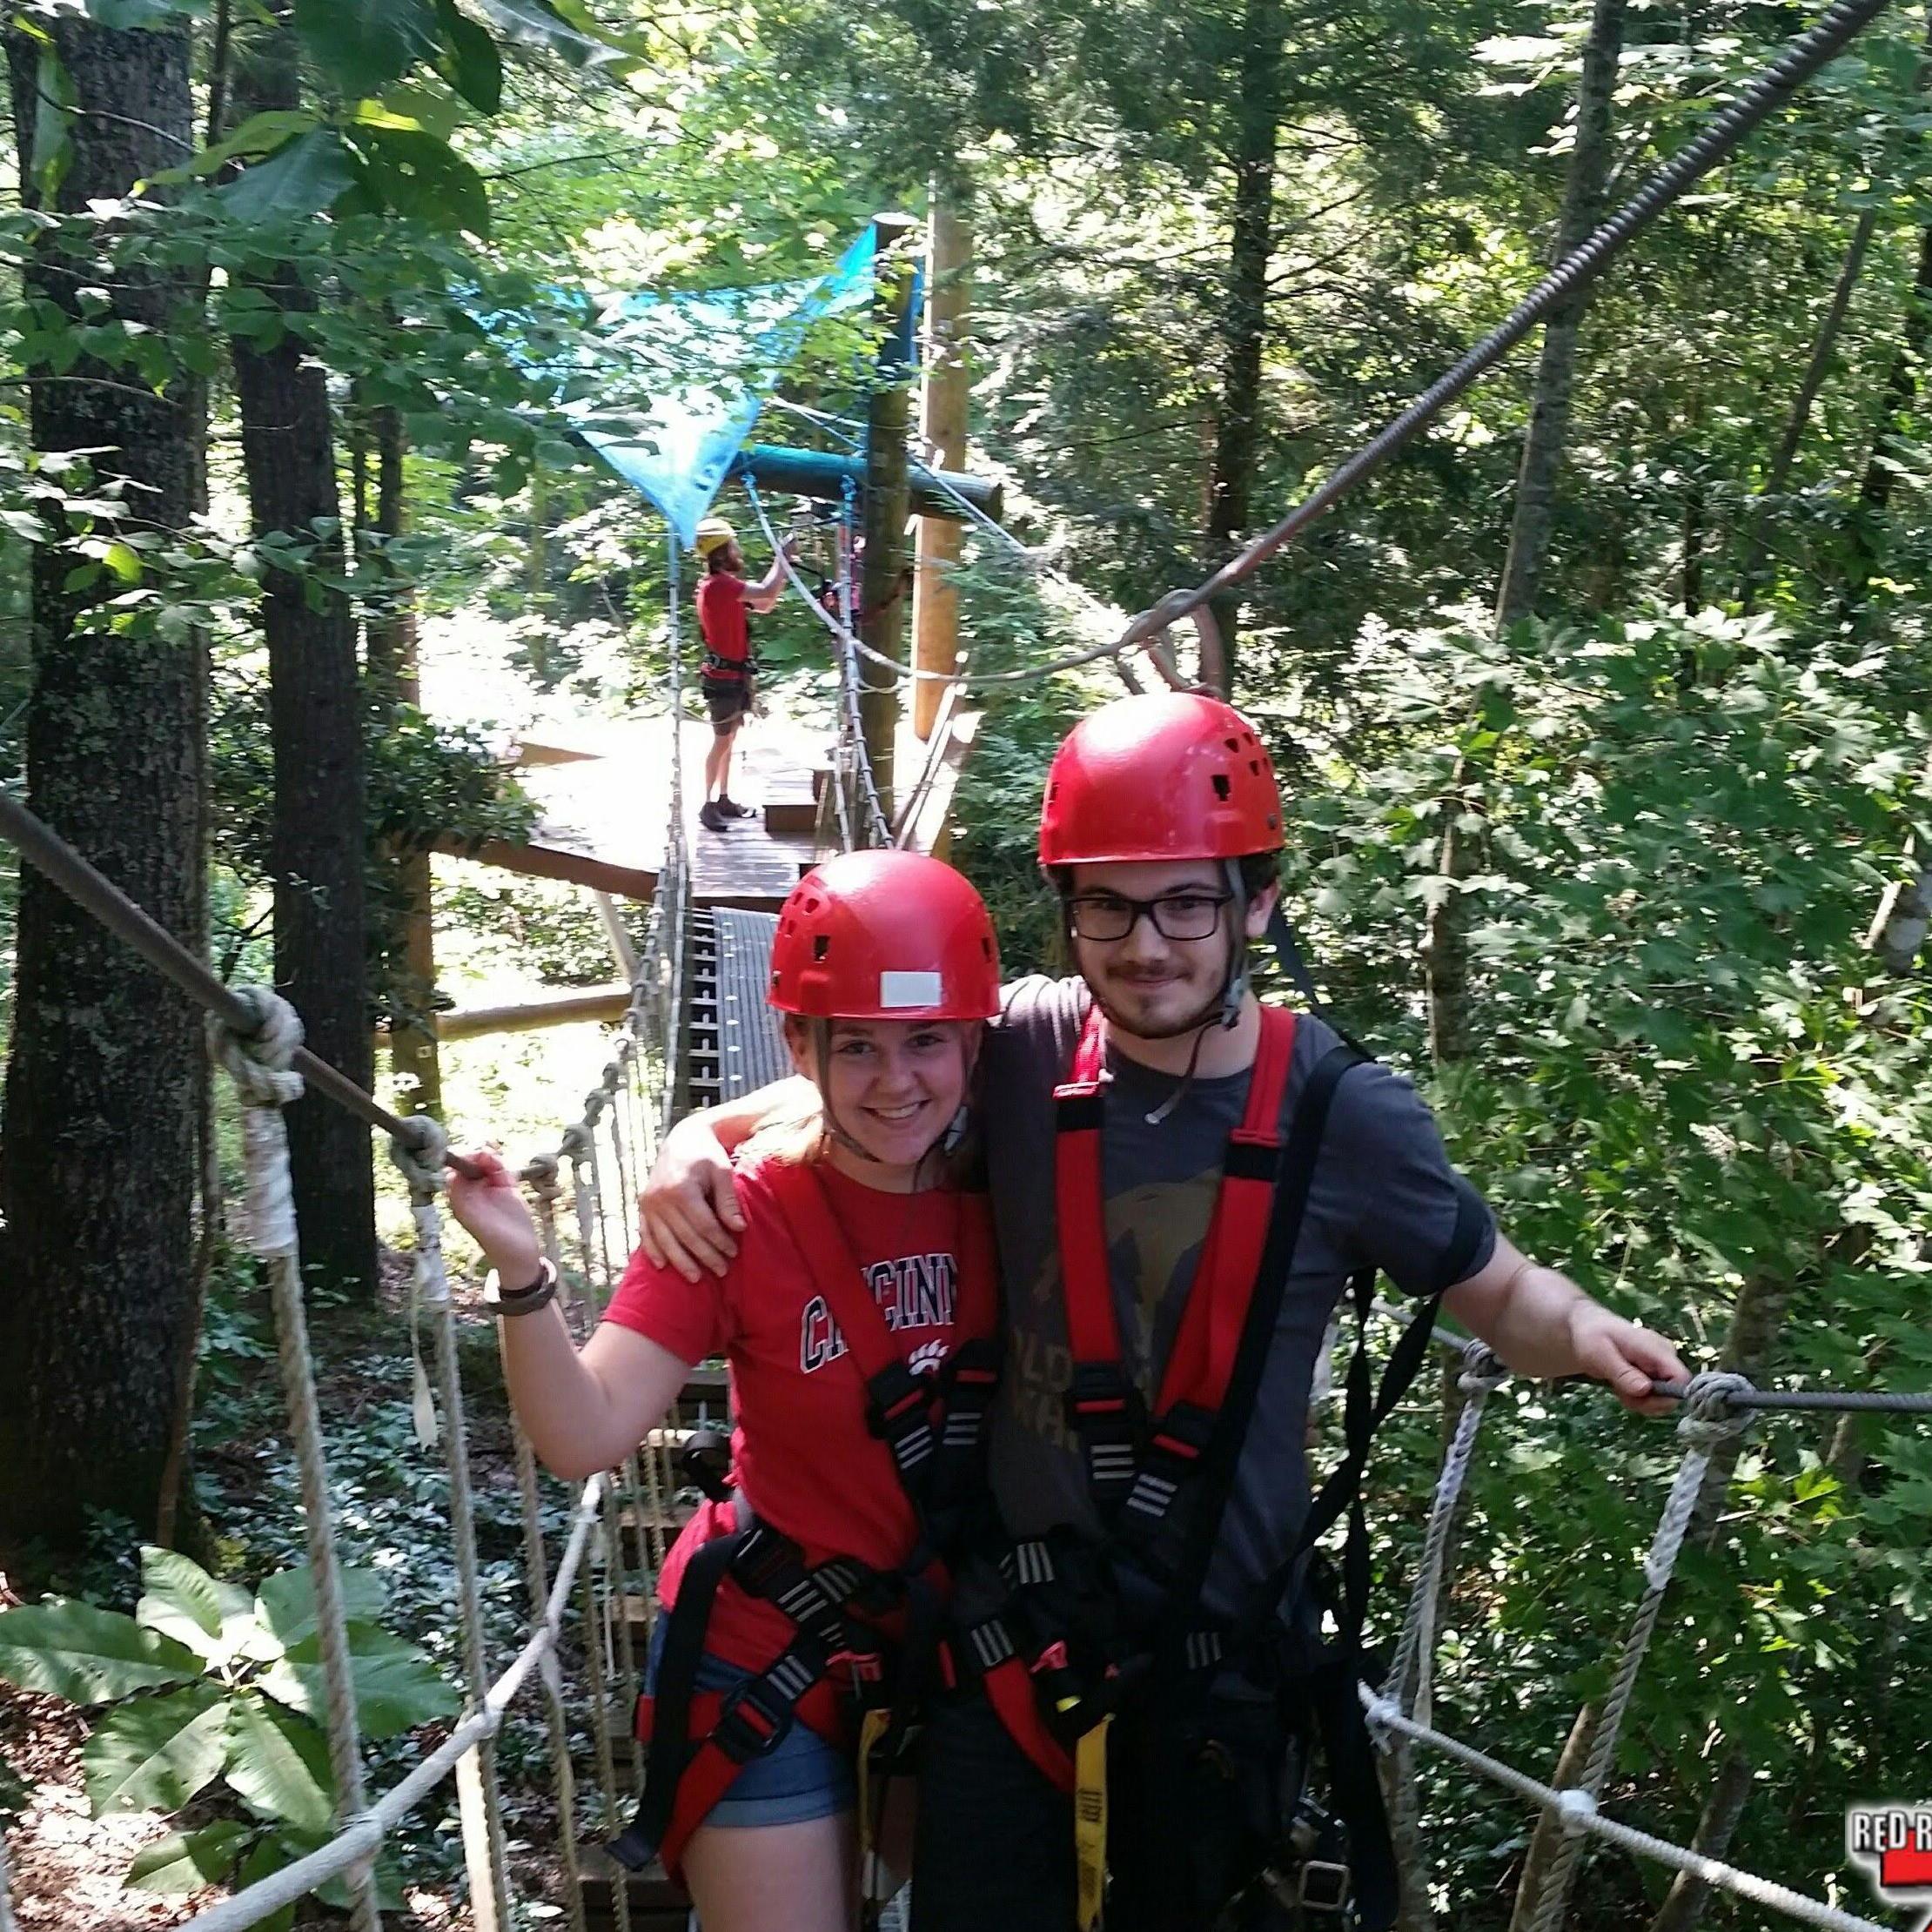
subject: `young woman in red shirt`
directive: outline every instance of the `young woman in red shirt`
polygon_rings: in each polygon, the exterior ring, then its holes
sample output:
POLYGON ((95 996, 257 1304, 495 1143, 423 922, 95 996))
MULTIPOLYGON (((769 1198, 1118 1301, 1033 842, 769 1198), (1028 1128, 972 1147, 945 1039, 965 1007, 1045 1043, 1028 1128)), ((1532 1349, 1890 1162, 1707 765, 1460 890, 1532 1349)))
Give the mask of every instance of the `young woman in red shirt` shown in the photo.
POLYGON ((770 995, 804 1085, 796 1117, 748 1141, 735 1157, 735 1186, 744 1231, 729 1268, 694 1282, 636 1253, 591 1339, 577 1351, 560 1312, 531 1220, 502 1164, 485 1157, 482 1178, 451 1182, 452 1206, 493 1266, 509 1394, 538 1454, 557 1474, 575 1480, 619 1463, 671 1406, 694 1364, 722 1352, 730 1364, 735 1421, 729 1488, 706 1503, 680 1537, 659 1580, 661 1604, 640 1726, 650 1748, 644 1808, 617 1851, 641 1862, 654 1853, 688 1884, 707 1932, 850 1932, 859 1916, 859 1798, 895 1761, 949 1589, 943 1553, 980 1481, 979 1424, 993 1382, 996 1283, 984 1196, 965 1189, 962 1144, 982 1023, 997 1011, 999 974, 992 924, 976 891, 947 865, 914 854, 878 850, 836 857, 804 878, 785 903, 774 945, 770 995))

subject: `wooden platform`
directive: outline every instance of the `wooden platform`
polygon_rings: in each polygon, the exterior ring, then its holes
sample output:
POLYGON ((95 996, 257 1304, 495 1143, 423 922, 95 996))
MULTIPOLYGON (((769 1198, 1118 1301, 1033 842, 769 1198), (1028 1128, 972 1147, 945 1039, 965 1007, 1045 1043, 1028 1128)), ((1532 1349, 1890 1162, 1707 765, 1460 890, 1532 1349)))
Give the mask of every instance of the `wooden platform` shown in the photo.
MULTIPOLYGON (((632 899, 651 897, 664 861, 664 833, 670 798, 672 734, 669 719, 661 716, 624 724, 589 721, 545 741, 527 741, 518 749, 519 779, 540 807, 539 822, 523 842, 489 841, 471 848, 446 839, 437 849, 521 874, 565 881, 632 899)), ((686 841, 692 857, 694 903, 768 911, 775 909, 814 859, 815 775, 828 754, 816 734, 776 714, 745 725, 733 757, 732 795, 758 812, 716 833, 700 825, 704 761, 713 737, 703 720, 688 719, 681 740, 686 841)))

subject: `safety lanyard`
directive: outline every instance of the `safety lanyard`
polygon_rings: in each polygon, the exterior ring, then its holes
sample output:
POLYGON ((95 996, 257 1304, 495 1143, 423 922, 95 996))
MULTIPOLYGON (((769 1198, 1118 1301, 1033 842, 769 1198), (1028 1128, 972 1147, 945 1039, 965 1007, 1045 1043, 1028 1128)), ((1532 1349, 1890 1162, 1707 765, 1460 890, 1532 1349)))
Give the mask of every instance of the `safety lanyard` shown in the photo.
MULTIPOLYGON (((1162 1378, 1156 1405, 1155 1436, 1161 1448, 1189 1465, 1204 1449, 1231 1379, 1267 1234, 1281 1150, 1280 1119, 1295 1038, 1295 1015, 1285 1009, 1264 1006, 1243 1121, 1228 1135, 1221 1180, 1181 1323, 1162 1378)), ((1097 1501, 1104 1506, 1121 1500, 1135 1485, 1141 1449, 1137 1398, 1125 1375, 1110 1277, 1104 1197, 1104 1025, 1097 1005, 1088 1012, 1068 1082, 1056 1089, 1056 1207, 1072 1375, 1067 1399, 1070 1419, 1084 1455, 1097 1501)))

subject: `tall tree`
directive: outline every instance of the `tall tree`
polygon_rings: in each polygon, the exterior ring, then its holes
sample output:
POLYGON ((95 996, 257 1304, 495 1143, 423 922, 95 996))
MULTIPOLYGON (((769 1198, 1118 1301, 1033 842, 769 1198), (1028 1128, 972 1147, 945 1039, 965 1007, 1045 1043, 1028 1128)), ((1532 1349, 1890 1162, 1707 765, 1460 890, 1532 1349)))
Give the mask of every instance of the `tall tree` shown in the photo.
MULTIPOLYGON (((1497 602, 1497 622, 1503 627, 1532 614, 1554 528, 1555 486, 1567 439, 1581 325, 1589 299, 1588 290, 1553 313, 1544 331, 1518 480, 1507 555, 1497 602)), ((1609 164, 1611 107, 1621 53, 1627 0, 1595 0, 1584 50, 1576 103, 1574 141, 1552 259, 1560 261, 1586 239, 1600 218, 1609 164)))
MULTIPOLYGON (((34 1533, 58 1546, 79 1542, 89 1506, 116 1511, 153 1534, 173 1423, 192 1271, 200 1026, 195 1010, 37 874, 20 880, 15 1005, 0 1178, 0 1539, 34 1533)), ((178 25, 113 30, 77 14, 6 37, 23 200, 45 216, 23 278, 41 332, 28 369, 32 444, 42 453, 87 450, 96 478, 124 496, 131 547, 185 527, 198 503, 202 426, 195 400, 151 392, 121 368, 72 353, 81 325, 124 325, 172 339, 199 278, 119 245, 114 273, 101 275, 99 211, 192 151, 188 34, 178 25)), ((27 803, 188 947, 205 946, 205 899, 199 827, 205 735, 206 656, 198 632, 164 631, 151 615, 113 623, 107 600, 127 587, 79 547, 85 524, 48 501, 55 537, 35 549, 31 584, 33 687, 26 722, 27 803)))
MULTIPOLYGON (((1267 334, 1270 265, 1273 255, 1275 186, 1278 127, 1282 112, 1282 73, 1285 26, 1281 0, 1245 0, 1231 155, 1234 190, 1223 335, 1224 364, 1208 496, 1206 544, 1217 565, 1232 553, 1248 529, 1259 443, 1261 381, 1267 334)), ((1223 645, 1224 675, 1231 681, 1238 662, 1238 594, 1217 599, 1212 607, 1223 645)))
MULTIPOLYGON (((231 343, 252 525, 258 537, 283 536, 306 555, 305 567, 271 567, 263 577, 262 621, 269 651, 271 730, 275 774, 272 838, 276 986, 301 1014, 309 1045, 366 1088, 374 1072, 367 964, 363 714, 353 612, 343 589, 344 554, 326 374, 310 354, 300 328, 318 299, 288 262, 258 262, 247 275, 282 316, 283 326, 231 343)), ((333 1103, 309 1095, 288 1111, 292 1168, 305 1266, 334 1279, 373 1286, 376 1271, 372 1165, 367 1130, 333 1103)), ((290 112, 299 105, 298 44, 284 8, 251 33, 240 30, 233 92, 238 122, 263 112, 290 112)))

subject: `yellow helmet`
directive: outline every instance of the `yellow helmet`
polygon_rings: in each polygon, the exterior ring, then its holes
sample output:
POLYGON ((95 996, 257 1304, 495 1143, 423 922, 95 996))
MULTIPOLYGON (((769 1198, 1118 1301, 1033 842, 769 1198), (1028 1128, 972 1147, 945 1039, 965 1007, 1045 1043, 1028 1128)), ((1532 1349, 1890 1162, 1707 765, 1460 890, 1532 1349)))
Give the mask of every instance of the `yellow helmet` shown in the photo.
POLYGON ((736 542, 735 532, 728 521, 721 518, 711 517, 704 520, 698 525, 695 535, 694 547, 700 558, 708 558, 719 547, 736 542))

